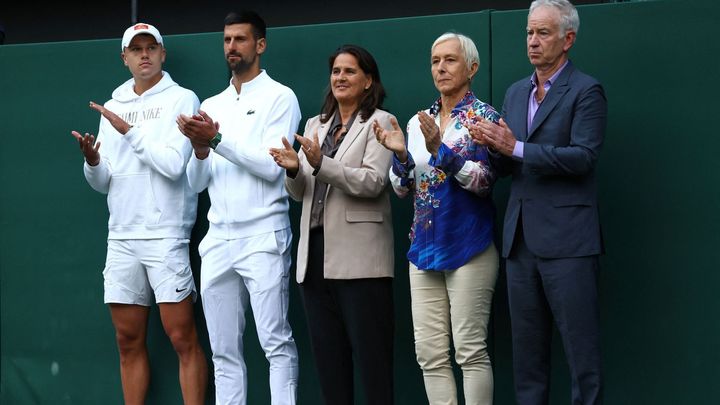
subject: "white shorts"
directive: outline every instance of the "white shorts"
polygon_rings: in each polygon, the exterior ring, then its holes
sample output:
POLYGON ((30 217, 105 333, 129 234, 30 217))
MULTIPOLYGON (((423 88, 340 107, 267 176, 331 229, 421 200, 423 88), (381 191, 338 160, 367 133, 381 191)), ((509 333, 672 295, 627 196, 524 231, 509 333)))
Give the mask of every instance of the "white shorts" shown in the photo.
POLYGON ((190 295, 195 302, 197 295, 189 260, 188 239, 150 239, 146 240, 108 240, 106 264, 103 272, 104 280, 104 303, 130 304, 150 306, 154 301, 158 303, 172 303, 181 302, 190 295))

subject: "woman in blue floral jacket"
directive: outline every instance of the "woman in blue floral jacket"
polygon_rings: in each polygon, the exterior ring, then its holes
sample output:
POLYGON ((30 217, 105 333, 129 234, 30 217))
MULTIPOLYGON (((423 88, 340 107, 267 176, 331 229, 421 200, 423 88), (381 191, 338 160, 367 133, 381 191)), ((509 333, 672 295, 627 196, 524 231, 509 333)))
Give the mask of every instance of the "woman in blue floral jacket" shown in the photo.
POLYGON ((472 40, 461 34, 445 33, 436 40, 431 49, 431 69, 434 83, 441 95, 428 110, 418 112, 407 125, 408 143, 397 123, 393 121, 394 130, 390 131, 375 126, 377 140, 394 154, 390 176, 394 190, 399 197, 414 196, 414 219, 410 233, 411 245, 408 253, 414 330, 417 360, 423 371, 426 391, 430 404, 457 404, 457 392, 450 356, 450 343, 454 343, 456 361, 462 370, 465 404, 491 404, 493 395, 493 373, 487 350, 487 327, 498 269, 498 255, 493 242, 494 207, 490 195, 495 176, 489 164, 487 148, 472 141, 467 127, 481 120, 498 121, 499 115, 491 106, 477 99, 470 89, 471 81, 479 66, 478 52, 472 40))

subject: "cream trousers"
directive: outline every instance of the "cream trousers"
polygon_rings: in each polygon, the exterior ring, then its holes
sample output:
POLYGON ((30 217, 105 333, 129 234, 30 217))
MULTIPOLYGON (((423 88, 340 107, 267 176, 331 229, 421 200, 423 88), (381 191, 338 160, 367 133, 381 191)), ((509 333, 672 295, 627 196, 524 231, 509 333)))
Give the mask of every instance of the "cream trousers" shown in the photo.
POLYGON ((416 353, 418 362, 422 370, 427 395, 430 405, 457 405, 457 391, 450 356, 451 337, 455 350, 455 359, 462 371, 465 403, 469 405, 482 405, 493 404, 493 377, 491 364, 487 349, 487 329, 491 308, 492 298, 497 277, 499 260, 496 248, 492 243, 487 249, 456 270, 446 272, 422 271, 410 262, 410 282, 416 353))

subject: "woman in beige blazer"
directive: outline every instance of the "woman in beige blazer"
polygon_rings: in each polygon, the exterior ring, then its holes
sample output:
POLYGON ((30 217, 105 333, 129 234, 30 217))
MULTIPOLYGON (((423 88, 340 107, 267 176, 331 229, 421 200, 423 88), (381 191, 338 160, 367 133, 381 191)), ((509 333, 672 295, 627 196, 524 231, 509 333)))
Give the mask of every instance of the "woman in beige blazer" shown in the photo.
POLYGON ((393 333, 394 325, 392 281, 394 267, 392 222, 388 186, 388 175, 391 164, 391 152, 377 142, 372 127, 373 122, 390 130, 392 115, 380 109, 385 94, 375 60, 364 48, 345 44, 330 56, 330 86, 320 115, 308 120, 303 137, 295 135, 302 148, 297 154, 285 139, 283 148, 269 151, 279 165, 286 169, 286 187, 293 200, 303 201, 297 264, 297 280, 300 284, 321 388, 326 404, 338 405, 353 404, 353 355, 359 369, 367 403, 380 405, 393 403, 393 333))

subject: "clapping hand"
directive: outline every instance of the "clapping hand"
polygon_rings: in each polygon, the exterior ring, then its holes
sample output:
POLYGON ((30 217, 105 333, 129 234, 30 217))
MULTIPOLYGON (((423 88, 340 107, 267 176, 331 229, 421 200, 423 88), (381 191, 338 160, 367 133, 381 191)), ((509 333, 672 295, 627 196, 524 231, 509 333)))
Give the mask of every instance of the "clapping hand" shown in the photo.
POLYGON ((91 101, 89 103, 89 107, 99 112, 120 134, 124 135, 131 129, 131 125, 121 118, 116 114, 103 106, 91 101))
POLYGON ((99 149, 102 142, 95 142, 95 136, 86 132, 83 137, 78 131, 71 131, 71 133, 75 138, 78 142, 81 150, 84 156, 87 163, 91 166, 95 166, 99 164, 100 158, 99 149))
POLYGON ((439 128, 435 122, 435 119, 431 116, 423 111, 417 113, 420 124, 420 128, 425 140, 427 151, 431 153, 433 157, 436 157, 442 141, 439 128))
POLYGON ((295 139, 301 144, 301 148, 309 164, 315 169, 319 169, 322 161, 322 154, 321 147, 319 143, 318 134, 316 130, 312 139, 295 134, 295 139))
POLYGON ((270 148, 269 152, 277 165, 285 169, 290 177, 294 178, 299 170, 299 158, 297 153, 293 148, 287 138, 283 137, 282 140, 283 148, 270 148))
POLYGON ((407 162, 407 152, 404 134, 403 133, 395 117, 391 117, 390 119, 392 130, 388 130, 382 127, 377 120, 373 121, 372 127, 378 142, 387 149, 393 152, 401 162, 407 162))

